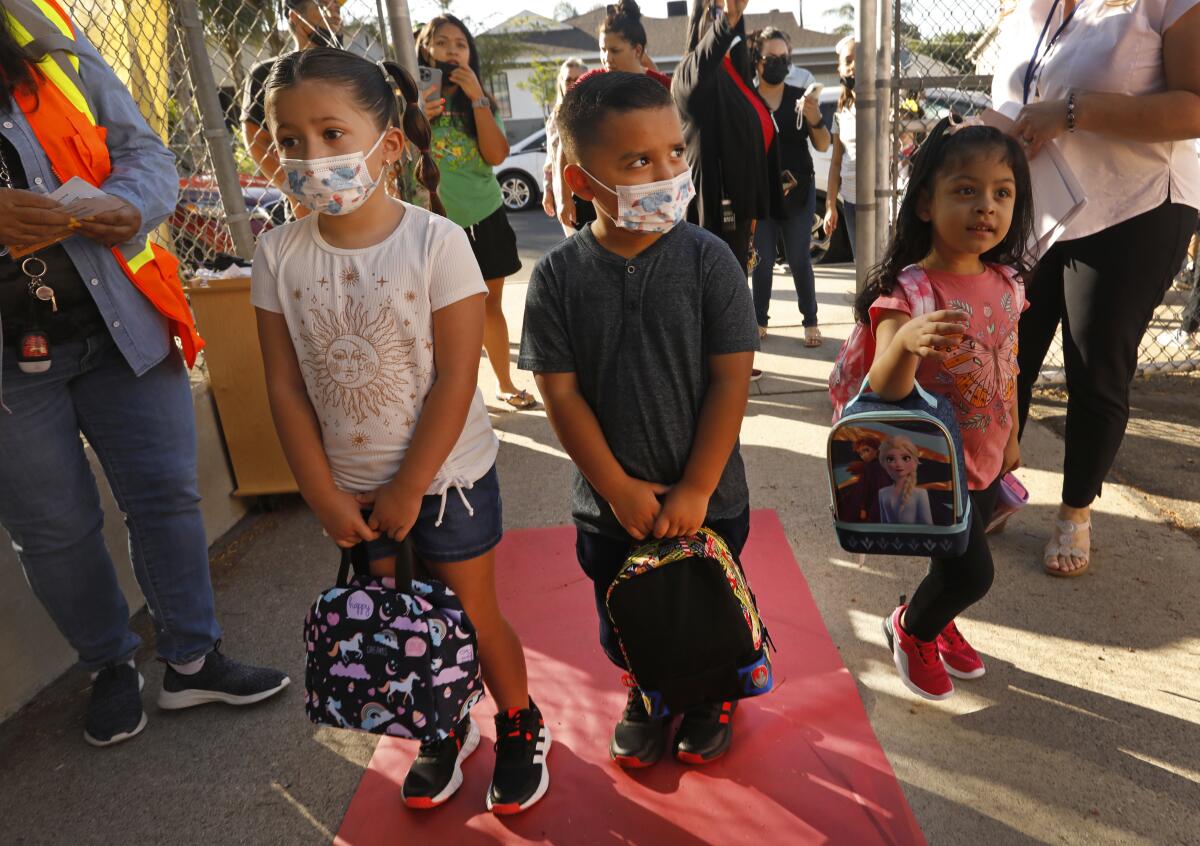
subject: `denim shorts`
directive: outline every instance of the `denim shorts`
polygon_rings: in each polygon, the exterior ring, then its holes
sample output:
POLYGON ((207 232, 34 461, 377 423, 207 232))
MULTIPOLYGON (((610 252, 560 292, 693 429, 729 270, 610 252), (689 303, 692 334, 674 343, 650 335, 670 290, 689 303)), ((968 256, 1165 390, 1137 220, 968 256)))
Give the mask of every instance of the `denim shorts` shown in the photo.
MULTIPOLYGON (((502 505, 497 472, 494 466, 469 489, 458 490, 452 486, 445 494, 445 505, 440 525, 435 525, 443 508, 443 495, 425 495, 418 517, 410 533, 416 557, 422 561, 440 564, 466 561, 484 554, 498 545, 502 537, 502 505)), ((398 548, 396 542, 384 535, 367 543, 368 557, 372 561, 393 556, 398 548)))

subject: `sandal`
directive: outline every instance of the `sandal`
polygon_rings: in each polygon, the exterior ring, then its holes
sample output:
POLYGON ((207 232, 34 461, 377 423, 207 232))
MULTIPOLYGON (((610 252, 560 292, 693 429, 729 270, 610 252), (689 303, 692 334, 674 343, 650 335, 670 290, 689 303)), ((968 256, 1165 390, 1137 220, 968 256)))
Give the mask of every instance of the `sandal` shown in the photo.
POLYGON ((1077 577, 1085 573, 1090 565, 1090 535, 1091 523, 1090 519, 1079 524, 1071 520, 1056 519, 1056 537, 1052 537, 1045 547, 1043 561, 1045 572, 1051 576, 1063 578, 1077 577), (1051 566, 1061 558, 1076 558, 1084 560, 1083 566, 1070 570, 1062 570, 1051 566), (1080 532, 1088 532, 1085 550, 1076 544, 1075 536, 1080 532))
POLYGON ((804 347, 813 348, 821 346, 822 342, 821 332, 817 326, 804 327, 804 347))
POLYGON ((507 393, 498 391, 495 398, 508 405, 514 410, 529 410, 537 407, 538 401, 526 390, 507 393))

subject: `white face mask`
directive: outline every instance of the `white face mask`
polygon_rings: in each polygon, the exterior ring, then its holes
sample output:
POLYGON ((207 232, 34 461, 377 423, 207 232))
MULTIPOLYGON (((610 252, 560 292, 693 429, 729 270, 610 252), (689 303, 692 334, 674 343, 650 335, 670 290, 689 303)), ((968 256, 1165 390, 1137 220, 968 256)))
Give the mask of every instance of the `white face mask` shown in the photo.
POLYGON ((286 173, 287 180, 283 190, 295 200, 315 212, 331 215, 349 214, 362 206, 382 182, 386 166, 382 168, 378 177, 372 179, 366 161, 377 149, 387 134, 386 130, 369 151, 315 159, 280 159, 280 165, 286 173))
POLYGON ((581 170, 598 185, 616 196, 618 203, 617 218, 612 218, 597 202, 596 207, 604 213, 619 227, 627 230, 641 232, 667 232, 685 218, 689 202, 695 194, 690 168, 670 179, 639 185, 618 185, 614 190, 601 182, 580 166, 581 170))

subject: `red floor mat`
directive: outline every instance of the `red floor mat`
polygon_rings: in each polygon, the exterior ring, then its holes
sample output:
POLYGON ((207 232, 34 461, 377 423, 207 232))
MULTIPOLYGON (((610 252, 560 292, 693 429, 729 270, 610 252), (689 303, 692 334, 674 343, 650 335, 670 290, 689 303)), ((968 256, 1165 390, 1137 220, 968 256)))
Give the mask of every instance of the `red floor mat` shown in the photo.
POLYGON ((473 711, 484 736, 479 749, 464 766, 465 781, 459 793, 444 806, 431 812, 408 811, 399 800, 399 788, 417 747, 413 742, 382 739, 345 816, 336 842, 353 846, 376 844, 437 844, 441 846, 506 843, 671 845, 676 844, 924 844, 923 838, 865 714, 853 680, 828 635, 775 513, 755 511, 744 560, 778 651, 775 657, 776 691, 738 708, 734 746, 724 759, 706 768, 692 768, 667 758, 655 767, 629 775, 614 765, 607 756, 608 736, 626 700, 618 672, 599 651, 591 587, 575 561, 573 527, 509 531, 498 553, 502 605, 526 645, 531 691, 552 730, 551 789, 540 803, 519 817, 495 818, 486 812, 483 799, 493 766, 494 710, 487 700, 473 711))

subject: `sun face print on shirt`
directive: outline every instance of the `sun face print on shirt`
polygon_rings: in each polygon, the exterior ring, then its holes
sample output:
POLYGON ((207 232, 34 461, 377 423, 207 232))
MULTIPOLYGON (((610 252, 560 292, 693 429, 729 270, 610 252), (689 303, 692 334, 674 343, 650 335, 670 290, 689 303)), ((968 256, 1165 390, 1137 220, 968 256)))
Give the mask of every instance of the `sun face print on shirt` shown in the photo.
POLYGON ((317 400, 325 408, 337 408, 356 423, 361 424, 370 416, 378 417, 392 410, 406 417, 410 382, 408 376, 417 366, 414 355, 415 339, 403 337, 392 310, 382 309, 372 314, 348 296, 339 314, 331 309, 310 309, 306 329, 300 334, 307 353, 300 365, 310 374, 317 400))

